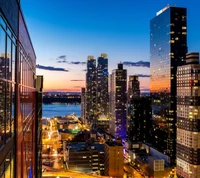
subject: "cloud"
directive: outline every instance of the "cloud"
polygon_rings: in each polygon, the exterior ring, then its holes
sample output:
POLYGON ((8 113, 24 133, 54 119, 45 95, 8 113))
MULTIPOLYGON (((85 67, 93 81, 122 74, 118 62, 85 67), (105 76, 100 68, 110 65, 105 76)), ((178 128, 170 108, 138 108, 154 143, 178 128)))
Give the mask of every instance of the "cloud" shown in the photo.
POLYGON ((81 70, 85 72, 86 70, 87 72, 87 69, 83 69, 85 70, 81 70))
POLYGON ((66 61, 66 55, 62 55, 58 57, 57 60, 61 59, 65 59, 66 61))
POLYGON ((63 68, 59 68, 50 66, 43 66, 38 64, 37 66, 36 64, 36 68, 46 70, 53 71, 57 71, 68 72, 70 71, 63 68))
POLYGON ((57 63, 67 63, 66 57, 68 57, 66 55, 62 55, 60 56, 56 59, 57 61, 57 63))
POLYGON ((75 61, 70 61, 72 62, 68 62, 68 64, 79 65, 85 65, 86 63, 87 62, 75 61))
POLYGON ((69 63, 65 60, 58 60, 57 63, 69 63))
POLYGON ((126 66, 130 66, 141 67, 145 67, 150 68, 150 62, 146 61, 130 62, 132 61, 125 61, 122 63, 126 66))
POLYGON ((75 82, 82 81, 86 81, 84 80, 69 80, 75 82))
POLYGON ((135 74, 139 77, 150 77, 150 75, 144 74, 135 74))
POLYGON ((82 88, 84 86, 75 86, 72 88, 82 88))

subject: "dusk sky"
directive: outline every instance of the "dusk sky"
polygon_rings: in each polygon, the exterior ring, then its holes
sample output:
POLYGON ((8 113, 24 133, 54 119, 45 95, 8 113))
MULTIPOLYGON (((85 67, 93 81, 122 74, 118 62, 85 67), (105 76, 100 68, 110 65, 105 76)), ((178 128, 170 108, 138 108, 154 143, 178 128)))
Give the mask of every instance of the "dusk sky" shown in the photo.
POLYGON ((92 55, 96 58, 102 53, 107 53, 109 62, 109 72, 116 68, 118 62, 132 62, 130 66, 125 66, 128 71, 128 75, 133 74, 140 74, 141 87, 142 91, 148 91, 149 87, 149 68, 146 64, 142 67, 135 67, 138 61, 142 61, 149 62, 150 54, 150 41, 149 37, 150 31, 150 20, 155 17, 157 11, 169 4, 187 8, 188 40, 188 51, 200 52, 200 23, 199 19, 200 15, 199 7, 200 3, 196 0, 107 0, 38 0, 21 0, 22 7, 26 21, 37 57, 37 64, 39 64, 37 71, 37 75, 44 75, 44 91, 80 91, 80 88, 85 86, 85 71, 86 67, 85 63, 88 55, 92 55))

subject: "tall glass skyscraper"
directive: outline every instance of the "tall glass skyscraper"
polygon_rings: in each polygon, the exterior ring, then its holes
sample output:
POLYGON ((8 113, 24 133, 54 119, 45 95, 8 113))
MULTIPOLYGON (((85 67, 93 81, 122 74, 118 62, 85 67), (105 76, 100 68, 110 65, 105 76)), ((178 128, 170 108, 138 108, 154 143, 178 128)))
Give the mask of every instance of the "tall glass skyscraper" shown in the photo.
POLYGON ((152 19, 150 23, 150 75, 151 73, 150 82, 150 89, 152 100, 152 127, 151 131, 152 137, 152 144, 156 149, 164 154, 169 156, 169 159, 166 161, 170 164, 174 164, 176 157, 176 77, 177 67, 183 65, 185 62, 185 56, 187 52, 187 28, 186 9, 184 8, 167 6, 161 10, 157 13, 155 18, 152 19))
POLYGON ((125 137, 126 139, 126 112, 127 92, 127 70, 125 69, 123 69, 123 64, 118 64, 118 69, 113 70, 111 75, 110 76, 110 85, 109 110, 110 116, 109 121, 110 125, 109 126, 109 130, 112 136, 116 137, 114 138, 120 137, 124 139, 125 137))
POLYGON ((96 81, 96 72, 97 74, 96 65, 96 59, 94 59, 94 56, 88 56, 87 65, 86 82, 86 117, 88 123, 91 124, 95 125, 96 123, 96 115, 97 117, 96 108, 96 90, 97 86, 96 81))
POLYGON ((107 54, 101 54, 101 57, 98 57, 97 72, 97 110, 98 116, 102 116, 103 115, 107 116, 108 112, 108 101, 109 103, 108 94, 108 61, 107 54))

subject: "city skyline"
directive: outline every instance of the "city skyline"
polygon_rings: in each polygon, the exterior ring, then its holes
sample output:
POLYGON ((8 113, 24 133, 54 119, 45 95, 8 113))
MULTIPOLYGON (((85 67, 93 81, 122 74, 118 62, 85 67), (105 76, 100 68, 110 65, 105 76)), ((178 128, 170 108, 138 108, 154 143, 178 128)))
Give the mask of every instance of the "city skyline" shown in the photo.
POLYGON ((150 53, 149 40, 150 36, 149 31, 149 22, 151 18, 155 17, 157 12, 168 4, 184 7, 188 8, 188 51, 198 51, 198 44, 200 44, 200 40, 197 28, 200 24, 194 22, 198 16, 195 10, 198 7, 188 2, 178 2, 178 0, 161 1, 148 2, 144 1, 140 2, 133 2, 128 0, 124 2, 121 1, 117 2, 112 1, 106 2, 107 1, 96 2, 88 0, 83 2, 79 0, 75 2, 61 0, 61 3, 54 3, 50 1, 46 5, 44 0, 39 4, 31 0, 27 1, 21 0, 22 5, 26 18, 26 22, 30 30, 30 36, 32 37, 35 50, 37 54, 37 63, 39 66, 37 69, 37 74, 44 75, 44 91, 76 91, 80 92, 81 87, 85 87, 85 73, 87 57, 89 55, 98 56, 102 53, 107 53, 109 58, 108 63, 109 74, 114 69, 117 63, 124 62, 124 66, 127 70, 129 75, 135 75, 143 76, 139 78, 141 85, 141 92, 149 91, 149 63, 150 53), (141 65, 148 67, 135 67, 139 61, 144 61, 141 65))

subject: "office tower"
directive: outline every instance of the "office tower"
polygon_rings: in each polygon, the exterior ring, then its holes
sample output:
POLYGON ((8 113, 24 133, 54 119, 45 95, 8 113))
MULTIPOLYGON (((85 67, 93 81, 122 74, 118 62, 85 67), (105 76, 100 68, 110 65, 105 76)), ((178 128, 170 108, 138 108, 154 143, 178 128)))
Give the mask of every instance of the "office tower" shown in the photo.
POLYGON ((35 150, 36 154, 36 169, 37 175, 36 173, 36 178, 42 178, 42 111, 43 95, 42 90, 43 92, 43 76, 37 76, 36 83, 36 125, 35 129, 36 143, 35 147, 36 146, 35 150))
POLYGON ((101 54, 101 57, 98 57, 97 72, 97 112, 98 116, 99 116, 103 115, 107 117, 108 111, 108 101, 109 103, 108 94, 108 61, 107 54, 101 54))
POLYGON ((152 135, 152 140, 151 144, 160 152, 169 157, 165 160, 167 164, 173 165, 175 163, 176 155, 176 77, 177 67, 183 65, 185 62, 185 55, 187 52, 187 35, 186 8, 174 7, 168 6, 160 10, 156 15, 156 17, 151 20, 150 25, 150 90, 151 95, 152 99, 152 129, 151 127, 152 135))
POLYGON ((9 178, 14 177, 18 178, 31 177, 36 177, 36 164, 37 156, 35 148, 36 143, 35 128, 35 108, 36 110, 35 101, 35 74, 36 58, 35 54, 24 18, 21 9, 20 2, 17 0, 1 0, 0 3, 0 66, 0 177, 4 177, 9 178))
POLYGON ((122 143, 117 140, 118 141, 112 142, 107 142, 104 144, 105 152, 104 166, 105 170, 104 171, 106 176, 110 176, 120 178, 122 178, 124 174, 123 168, 124 164, 123 149, 122 143))
POLYGON ((93 125, 93 126, 95 125, 96 117, 96 86, 97 88, 96 79, 96 58, 95 60, 93 56, 88 56, 87 65, 86 82, 86 118, 88 123, 93 125))
POLYGON ((85 88, 82 88, 81 91, 81 118, 84 124, 86 123, 86 93, 85 88))
POLYGON ((126 112, 127 92, 127 70, 125 69, 123 69, 123 64, 119 63, 121 64, 118 64, 118 69, 113 70, 111 75, 110 76, 110 100, 109 105, 110 105, 109 109, 110 117, 110 121, 109 119, 110 126, 109 131, 110 129, 110 134, 117 138, 119 136, 122 138, 126 138, 126 112))
POLYGON ((200 101, 199 103, 200 95, 200 70, 199 57, 199 53, 188 53, 186 56, 186 65, 178 67, 177 72, 177 145, 176 143, 177 149, 177 176, 180 178, 196 178, 200 177, 200 122, 199 118, 200 112, 200 101))

